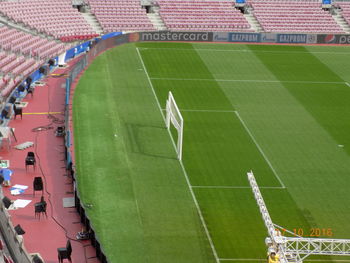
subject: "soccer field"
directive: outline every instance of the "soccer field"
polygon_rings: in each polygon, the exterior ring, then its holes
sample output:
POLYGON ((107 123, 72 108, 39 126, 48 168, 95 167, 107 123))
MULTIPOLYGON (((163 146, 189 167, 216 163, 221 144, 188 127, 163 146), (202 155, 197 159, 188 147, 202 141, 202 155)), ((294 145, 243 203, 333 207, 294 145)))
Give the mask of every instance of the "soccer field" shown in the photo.
MULTIPOLYGON (((349 196, 350 182, 350 47, 289 46, 169 43, 139 43, 125 45, 106 52, 96 59, 83 75, 75 92, 73 104, 75 145, 78 186, 85 203, 93 204, 88 214, 110 262, 265 262, 266 250, 264 242, 267 232, 245 173, 253 171, 274 223, 306 237, 350 238, 350 200, 349 196), (172 142, 163 120, 166 98, 170 90, 173 94, 184 120, 183 161, 179 162, 172 142)), ((312 258, 320 262, 336 262, 336 257, 312 258)))

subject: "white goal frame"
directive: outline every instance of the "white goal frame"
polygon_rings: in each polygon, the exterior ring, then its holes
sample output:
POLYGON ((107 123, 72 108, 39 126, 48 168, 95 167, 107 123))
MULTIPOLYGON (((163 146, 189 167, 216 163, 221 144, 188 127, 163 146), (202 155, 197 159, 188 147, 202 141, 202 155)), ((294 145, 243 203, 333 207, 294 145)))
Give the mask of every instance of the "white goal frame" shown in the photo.
POLYGON ((183 134, 183 127, 184 123, 183 118, 171 92, 169 90, 168 98, 166 102, 166 126, 169 131, 170 127, 171 123, 176 129, 178 133, 177 143, 176 148, 179 161, 180 160, 182 160, 182 154, 183 134))

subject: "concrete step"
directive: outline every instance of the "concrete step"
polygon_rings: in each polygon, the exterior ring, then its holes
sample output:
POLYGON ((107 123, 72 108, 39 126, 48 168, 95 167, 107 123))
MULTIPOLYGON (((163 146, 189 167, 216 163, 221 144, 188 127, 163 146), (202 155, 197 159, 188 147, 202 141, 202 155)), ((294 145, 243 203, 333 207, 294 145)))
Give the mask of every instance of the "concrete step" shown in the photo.
POLYGON ((94 31, 98 33, 99 34, 103 34, 103 30, 100 24, 94 14, 91 13, 90 8, 85 8, 85 12, 83 13, 81 13, 85 20, 90 24, 94 31))
POLYGON ((153 9, 154 13, 148 13, 147 15, 150 20, 153 24, 156 29, 159 30, 167 30, 167 28, 164 22, 157 11, 158 10, 153 9))
POLYGON ((261 26, 257 19, 256 18, 253 13, 248 13, 250 14, 244 14, 244 16, 248 22, 251 26, 251 27, 254 31, 259 32, 263 31, 261 26))
POLYGON ((334 13, 332 15, 333 18, 337 23, 343 30, 344 32, 349 33, 350 33, 350 26, 344 18, 342 14, 342 11, 340 10, 334 10, 334 13))

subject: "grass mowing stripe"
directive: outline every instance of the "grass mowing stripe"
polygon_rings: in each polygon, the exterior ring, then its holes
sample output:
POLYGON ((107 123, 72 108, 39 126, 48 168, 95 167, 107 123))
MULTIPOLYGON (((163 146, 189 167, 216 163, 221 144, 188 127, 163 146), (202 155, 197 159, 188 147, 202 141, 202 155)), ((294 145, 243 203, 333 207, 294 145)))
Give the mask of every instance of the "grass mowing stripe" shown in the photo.
POLYGON ((238 262, 236 261, 243 262, 241 261, 245 262, 243 261, 259 262, 266 262, 266 259, 249 258, 244 259, 236 258, 220 258, 220 261, 231 261, 238 262))
MULTIPOLYGON (((247 261, 254 262, 258 262, 262 263, 266 262, 266 259, 250 258, 246 258, 242 259, 238 258, 221 258, 218 260, 228 262, 226 261, 233 262, 243 262, 247 261)), ((313 259, 315 260, 310 259, 306 259, 302 262, 308 263, 306 262, 325 262, 329 263, 334 262, 350 262, 350 260, 346 260, 328 259, 313 259)))
MULTIPOLYGON (((248 52, 251 50, 247 49, 213 49, 207 48, 209 49, 201 48, 197 48, 195 49, 199 51, 218 52, 248 52)), ((270 50, 260 50, 255 52, 264 53, 294 54, 301 54, 310 53, 307 51, 284 51, 280 50, 278 51, 270 50)), ((142 47, 144 48, 140 48, 140 50, 159 50, 186 51, 191 50, 188 48, 160 48, 158 47, 154 48, 150 47, 142 47)), ((343 55, 350 55, 350 53, 348 52, 337 52, 323 51, 325 52, 319 51, 315 51, 311 53, 320 54, 327 54, 336 55, 334 54, 343 55)))
MULTIPOLYGON (((209 231, 207 227, 196 197, 191 187, 191 185, 185 168, 181 160, 179 160, 184 175, 189 189, 197 210, 199 216, 206 234, 211 248, 214 256, 217 263, 219 263, 218 256, 212 240, 209 231)), ((153 94, 158 106, 160 112, 165 122, 165 117, 156 94, 151 80, 150 79, 148 72, 141 55, 139 50, 136 46, 137 53, 147 78, 153 94)), ((169 130, 169 135, 172 141, 174 148, 175 152, 177 148, 172 136, 169 130)))
POLYGON ((329 209, 336 214, 342 214, 342 207, 347 207, 349 203, 346 194, 348 187, 349 161, 345 153, 328 134, 312 117, 287 90, 279 85, 261 85, 257 87, 243 86, 227 87, 226 91, 231 93, 245 119, 251 129, 257 137, 259 142, 268 152, 280 174, 283 174, 283 179, 296 202, 304 211, 306 218, 310 218, 313 227, 332 228, 337 238, 347 238, 348 225, 346 222, 348 217, 346 213, 341 217, 332 217, 329 213, 329 209))
MULTIPOLYGON (((110 62, 109 64, 106 60, 106 64, 107 74, 106 74, 110 80, 108 84, 109 93, 111 94, 113 89, 112 80, 113 79, 112 76, 110 66, 110 62)), ((137 218, 139 222, 139 225, 142 226, 142 222, 141 215, 138 203, 136 198, 134 198, 133 203, 135 205, 136 209, 137 218)), ((129 158, 125 157, 125 162, 128 168, 128 170, 131 170, 131 164, 129 158)), ((112 106, 114 105, 108 104, 109 108, 109 112, 113 112, 115 107, 112 106)), ((121 140, 122 147, 125 149, 126 149, 125 141, 121 140)), ((132 190, 132 195, 135 196, 135 190, 133 184, 131 188, 132 190)), ((115 123, 119 122, 119 118, 115 118, 113 122, 111 123, 115 123)), ((106 56, 107 60, 111 56, 106 56)), ((115 131, 118 129, 114 128, 112 129, 115 131)), ((111 115, 115 117, 116 115, 117 114, 113 115, 111 115)))
MULTIPOLYGON (((212 112, 219 113, 233 113, 237 111, 233 110, 218 110, 202 109, 181 109, 181 112, 195 112, 210 113, 214 113, 212 112)), ((166 111, 166 109, 161 109, 164 111, 166 111)))
MULTIPOLYGON (((151 80, 159 101, 165 101, 168 90, 172 91, 180 109, 209 110, 223 110, 223 103, 231 111, 227 113, 205 112, 182 112, 185 121, 184 142, 184 156, 183 161, 192 184, 201 185, 236 185, 249 186, 246 177, 246 172, 253 168, 259 170, 259 179, 260 185, 269 186, 280 185, 278 181, 237 118, 232 118, 232 106, 214 80, 209 83, 178 82, 161 80, 151 80)), ((264 245, 260 241, 265 238, 266 230, 263 224, 250 188, 240 189, 221 189, 193 188, 197 197, 215 246, 220 257, 249 257, 244 248, 250 247, 254 252, 249 253, 258 256, 266 253, 264 245), (246 212, 239 220, 236 218, 243 214, 234 212, 238 210, 246 212), (248 207, 246 204, 246 199, 250 199, 248 207), (238 204, 236 200, 241 200, 238 204), (243 228, 241 224, 246 224, 243 228)), ((150 77, 173 74, 182 77, 188 74, 187 69, 191 72, 195 70, 194 75, 198 76, 213 77, 195 51, 178 52, 139 50, 141 54, 150 77), (179 72, 172 72, 179 68, 179 72)))
POLYGON ((93 207, 87 211, 89 218, 104 251, 107 255, 109 262, 146 262, 194 262, 214 262, 213 256, 182 173, 166 129, 143 72, 139 71, 140 63, 134 45, 125 45, 106 52, 96 59, 82 77, 74 98, 81 103, 74 103, 73 113, 77 114, 75 138, 80 142, 76 147, 79 151, 77 164, 78 186, 85 188, 82 192, 84 204, 92 200, 93 207), (104 149, 96 157, 94 146, 104 149), (107 72, 107 62, 111 73, 107 72), (127 166, 126 157, 131 165, 127 166), (121 147, 123 142, 125 147, 121 147))
MULTIPOLYGON (((195 188, 200 188, 217 189, 251 189, 251 187, 249 186, 218 186, 203 186, 193 185, 190 187, 195 188)), ((287 189, 284 187, 277 187, 261 186, 260 189, 287 189)))
POLYGON ((259 185, 264 186, 280 186, 280 184, 254 143, 251 139, 238 119, 233 112, 221 112, 183 111, 182 114, 185 121, 184 132, 184 156, 183 161, 189 174, 192 185, 220 185, 249 186, 248 182, 246 178, 246 173, 252 169, 257 173, 259 185))
MULTIPOLYGON (((245 259, 235 258, 221 258, 218 260, 223 261, 240 262, 248 261, 255 262, 259 262, 263 263, 266 262, 266 259, 250 258, 245 259)), ((325 259, 313 259, 315 260, 310 259, 306 259, 302 262, 308 263, 306 262, 329 262, 327 263, 334 262, 350 262, 350 260, 341 260, 331 259, 333 260, 325 259)))
MULTIPOLYGON (((307 85, 309 86, 284 84, 284 86, 304 107, 317 121, 335 140, 340 145, 350 145, 350 138, 349 134, 350 128, 350 124, 344 112, 350 112, 349 102, 350 98, 350 92, 348 82, 344 82, 347 87, 338 87, 323 85, 307 85)), ((297 78, 297 75, 307 75, 310 80, 320 79, 325 80, 344 81, 331 68, 327 66, 327 60, 322 62, 308 50, 309 53, 302 56, 294 56, 294 58, 282 56, 276 56, 272 59, 260 53, 256 53, 256 55, 280 81, 291 78, 291 74, 286 73, 294 70, 293 77, 297 78), (311 63, 313 70, 310 70, 311 63)), ((350 155, 350 146, 343 149, 350 155)), ((252 47, 253 52, 260 48, 252 47)), ((349 72, 346 78, 350 77, 349 72)))
MULTIPOLYGON (((227 99, 223 92, 214 80, 207 83, 179 82, 164 80, 152 80, 153 85, 159 101, 165 101, 168 90, 172 91, 185 120, 184 130, 184 156, 183 161, 190 178, 191 184, 202 185, 249 185, 244 175, 251 169, 259 169, 259 175, 257 179, 261 185, 280 185, 240 123, 238 119, 234 119, 230 116, 219 116, 215 113, 218 109, 223 114, 224 110, 232 114, 232 105, 227 99), (182 109, 191 109, 191 111, 182 111, 182 109), (202 110, 208 113, 203 114, 202 110), (202 114, 202 117, 195 113, 202 114), (261 179, 266 176, 263 181, 261 179)), ((194 49, 191 53, 188 47, 185 52, 162 50, 161 52, 149 50, 145 51, 140 50, 146 63, 150 78, 154 75, 175 74, 181 77, 189 73, 184 70, 190 68, 194 75, 213 77, 194 49), (181 71, 173 73, 176 69, 181 71)))
POLYGON ((112 81, 108 72, 108 53, 105 53, 94 62, 84 74, 79 83, 74 96, 74 126, 77 174, 78 186, 83 204, 89 203, 93 205, 92 209, 85 210, 109 260, 114 263, 118 257, 118 262, 123 262, 123 257, 138 261, 142 259, 137 255, 131 256, 132 252, 131 245, 144 255, 144 249, 142 240, 142 231, 140 231, 139 218, 135 204, 128 162, 125 158, 125 149, 121 140, 117 140, 113 135, 120 122, 114 108, 114 94, 111 85, 112 81), (119 225, 129 224, 123 228, 128 230, 128 238, 116 227, 111 227, 111 219, 119 225), (114 255, 112 251, 117 251, 124 256, 114 255), (123 173, 123 181, 118 175, 123 173), (116 211, 124 211, 122 216, 116 211), (96 78, 99 83, 95 86, 96 78), (122 207, 127 203, 127 207, 122 207), (102 127, 110 127, 105 129, 102 127))
MULTIPOLYGON (((266 231, 261 221, 259 213, 257 212, 255 200, 252 198, 251 191, 249 188, 225 189, 196 188, 192 187, 195 194, 208 227, 220 259, 240 259, 259 258, 265 254, 266 250, 262 241, 266 235, 266 231)), ((235 136, 240 138, 242 132, 246 137, 242 140, 241 144, 249 148, 256 148, 244 130, 238 119, 236 121, 230 120, 230 125, 223 125, 229 118, 223 113, 218 113, 212 112, 204 113, 199 111, 195 112, 184 112, 186 119, 192 130, 187 130, 189 136, 187 140, 207 140, 206 144, 212 143, 216 148, 220 142, 235 136), (221 132, 227 128, 229 132, 221 132), (213 134, 217 136, 213 141, 213 134), (208 130, 212 130, 206 134, 205 134, 208 130), (250 143, 246 144, 248 139, 250 143)), ((219 93, 213 95, 212 91, 221 91, 215 82, 211 81, 199 84, 196 82, 191 83, 185 82, 178 85, 173 81, 157 80, 153 80, 152 82, 159 100, 163 103, 161 88, 166 95, 168 86, 166 85, 170 85, 179 92, 180 96, 175 97, 180 104, 181 102, 184 109, 197 110, 226 110, 226 106, 231 107, 230 102, 223 107, 220 102, 226 95, 218 97, 219 93), (196 94, 205 92, 205 96, 201 94, 196 94), (199 95, 202 98, 198 99, 199 95)), ((273 220, 280 225, 291 228, 307 228, 311 225, 309 220, 305 220, 307 213, 308 205, 301 205, 299 210, 295 209, 295 203, 287 190, 283 191, 268 188, 263 190, 263 194, 273 220)), ((146 96, 143 92, 144 82, 148 86, 147 82, 142 71, 138 72, 134 70, 140 67, 138 56, 133 48, 134 53, 138 63, 134 63, 135 69, 130 68, 129 72, 125 72, 125 81, 118 78, 113 78, 113 83, 117 83, 114 90, 118 90, 118 86, 128 85, 138 80, 134 86, 124 88, 125 94, 118 93, 115 98, 118 102, 118 110, 131 109, 137 105, 131 105, 138 94, 139 102, 149 103, 146 97, 150 94, 151 100, 154 100, 150 91, 146 96), (142 79, 137 78, 142 75, 142 79)), ((155 131, 162 132, 159 127, 150 128, 146 121, 142 121, 141 125, 135 121, 139 115, 147 119, 149 114, 145 108, 126 112, 122 119, 125 122, 131 123, 134 128, 125 130, 135 135, 129 135, 133 137, 132 148, 143 150, 132 154, 139 155, 144 149, 143 145, 151 143, 157 137, 150 137, 155 131), (142 138, 137 138, 139 134, 139 130, 144 130, 143 124, 148 126, 148 137, 142 138)), ((179 61, 184 59, 185 63, 179 64, 181 68, 179 73, 186 75, 187 66, 191 66, 190 71, 195 71, 196 76, 205 76, 209 79, 212 75, 208 71, 204 72, 199 72, 204 67, 200 63, 199 68, 194 68, 196 64, 203 62, 198 60, 190 65, 186 63, 186 56, 193 61, 192 58, 193 51, 189 51, 180 56, 176 51, 173 56, 177 56, 179 61)), ((153 61, 147 56, 144 63, 152 68, 152 72, 157 67, 162 67, 162 74, 169 73, 168 67, 171 73, 177 68, 173 64, 162 57, 155 58, 153 61), (151 62, 156 62, 153 66, 151 62)), ((161 222, 159 222, 159 233, 149 231, 145 233, 145 240, 147 249, 146 254, 151 254, 148 250, 155 250, 155 246, 148 245, 152 239, 160 239, 162 234, 161 222), (149 238, 150 236, 155 238, 149 238)), ((142 179, 147 176, 146 172, 147 168, 145 164, 145 169, 140 169, 135 172, 133 176, 133 182, 137 185, 139 189, 142 188, 142 179)), ((215 160, 217 166, 223 166, 228 160, 232 161, 235 156, 228 156, 231 158, 224 158, 228 144, 226 143, 225 147, 218 149, 222 150, 215 160), (224 163, 219 162, 224 159, 224 163)), ((257 89, 253 91, 253 87, 259 83, 237 83, 240 89, 252 89, 250 95, 261 96, 261 101, 265 99, 261 92, 257 89)), ((111 57, 109 62, 113 65, 122 64, 124 65, 117 70, 123 70, 124 66, 128 64, 129 57, 125 56, 125 61, 119 57, 115 58, 111 57)), ((144 207, 145 201, 137 199, 141 201, 140 208, 142 215, 142 223, 147 223, 144 207)), ((271 173, 271 178, 269 175, 259 180, 264 180, 266 186, 272 185, 270 179, 273 178, 278 183, 275 177, 271 173)), ((245 121, 248 119, 249 129, 253 119, 253 114, 249 115, 246 110, 243 116, 245 121)), ((240 175, 238 167, 234 173, 225 173, 224 176, 229 177, 236 177, 240 175)), ((199 165, 205 166, 212 163, 205 162, 205 159, 200 159, 201 163, 188 163, 194 166, 199 165)), ((260 126, 258 117, 255 121, 257 124, 253 130, 261 133, 266 132, 255 128, 260 126)), ((314 175, 313 180, 317 186, 321 185, 318 180, 317 170, 314 175)), ((247 105, 258 110, 264 108, 255 107, 254 102, 248 101, 247 105)), ((166 188, 169 192, 174 191, 171 187, 174 185, 170 184, 168 189, 166 184, 158 189, 166 188)), ((254 160, 255 155, 246 156, 250 164, 254 160)), ((266 164, 260 154, 256 151, 262 160, 263 164, 259 162, 258 166, 264 167, 266 164)), ((153 200, 151 207, 155 207, 155 203, 160 204, 162 200, 153 200)), ((246 150, 238 145, 234 145, 238 152, 246 150)), ((332 197, 327 189, 321 188, 320 192, 326 190, 324 194, 332 197)), ((198 232, 203 232, 201 224, 198 219, 198 232)), ((278 102, 282 107, 286 100, 279 100, 278 102)), ((163 175, 167 180, 171 180, 165 171, 163 175)), ((149 108, 155 108, 156 104, 152 102, 149 108)), ((173 198, 177 200, 183 196, 180 194, 173 198)), ((193 159, 194 152, 189 152, 189 156, 193 159)), ((169 255, 168 259, 176 262, 174 258, 169 255)), ((289 160, 289 154, 281 157, 289 160)), ((152 122, 153 125, 159 126, 159 122, 152 122)), ((214 181, 218 175, 214 174, 212 180, 214 181)), ((164 128, 166 138, 168 141, 168 135, 164 128)), ((267 86, 274 84, 280 83, 266 83, 267 86)), ((139 249, 134 249, 133 253, 137 253, 139 249)), ((305 176, 304 181, 311 179, 305 176)), ((245 166, 238 162, 237 166, 245 166)), ((318 208, 319 204, 311 204, 318 208)), ((208 255, 212 253, 208 247, 208 255)), ((229 85, 234 85, 231 82, 225 83, 229 85)), ((279 113, 278 106, 277 109, 275 114, 279 113)), ((304 117, 295 115, 295 118, 304 117)), ((139 51, 147 53, 151 50, 145 51, 139 51)), ((233 62, 232 71, 235 70, 233 62)), ((147 161, 154 160, 147 158, 147 161)), ((199 178, 202 176, 193 175, 199 178)), ((278 88, 273 91, 278 92, 278 88)), ((273 132, 271 138, 274 139, 273 132)), ((310 190, 305 187, 305 191, 310 190)), ((309 212, 311 217, 314 215, 309 212)), ((261 137, 259 134, 259 143, 261 137)), ((270 145, 273 146, 273 140, 270 145)), ((170 142, 168 146, 172 147, 170 142)), ((158 177, 159 181, 163 179, 158 177)), ((153 260, 152 262, 157 262, 157 260, 153 260)), ((192 149, 198 148, 194 146, 192 149)), ((191 177, 191 173, 187 176, 191 177)), ((158 262, 166 262, 160 260, 158 262)), ((150 54, 151 58, 154 55, 150 54)), ((217 66, 214 62, 214 67, 217 66)), ((268 103, 267 100, 263 103, 268 103)), ((295 134, 290 135, 295 137, 295 134)), ((171 162, 176 162, 168 159, 171 162)), ((87 118, 92 117, 88 115, 87 118)), ((135 169, 136 165, 132 167, 135 169)), ((188 195, 190 200, 190 193, 188 195)), ((249 79, 249 77, 243 77, 249 79)), ((267 93, 273 96, 273 94, 267 93)))
POLYGON ((301 83, 308 84, 306 83, 315 84, 341 84, 341 85, 345 84, 347 85, 345 81, 340 82, 328 81, 319 81, 289 80, 257 80, 251 79, 253 80, 245 79, 207 79, 181 78, 168 78, 164 77, 166 78, 151 78, 151 80, 163 80, 184 81, 205 81, 226 82, 243 82, 264 83, 301 83))
MULTIPOLYGON (((303 123, 305 111, 298 108, 303 109, 300 104, 294 105, 292 100, 288 100, 289 92, 284 92, 282 87, 277 78, 277 83, 245 83, 225 82, 220 84, 224 89, 227 96, 246 120, 263 146, 267 150, 269 158, 272 155, 272 160, 283 176, 284 182, 288 182, 288 187, 297 188, 301 189, 298 194, 299 200, 303 199, 303 203, 297 202, 288 203, 288 211, 273 214, 273 221, 277 223, 284 219, 283 215, 291 215, 300 213, 312 226, 317 226, 317 220, 313 217, 315 209, 309 210, 310 206, 322 211, 319 203, 313 202, 311 195, 303 195, 311 189, 313 194, 317 188, 321 195, 325 188, 321 186, 320 178, 317 174, 321 168, 307 166, 308 158, 304 158, 301 166, 298 162, 298 156, 292 155, 289 147, 294 150, 295 148, 302 152, 305 148, 314 153, 311 157, 315 158, 317 154, 313 147, 323 144, 315 140, 305 144, 303 140, 294 142, 294 146, 288 142, 295 137, 302 136, 305 132, 307 135, 314 130, 308 130, 309 126, 303 123), (285 123, 289 122, 289 129, 283 129, 285 126, 279 127, 279 121, 284 118, 285 123), (293 127, 293 124, 298 117, 301 120, 295 124, 299 127, 293 127), (281 141, 279 135, 283 132, 284 137, 281 141), (283 167, 284 162, 290 164, 283 167), (309 179, 313 183, 306 184, 309 179), (294 110, 296 105, 299 110, 294 110), (297 185, 300 180, 301 186, 297 185), (317 171, 316 175, 312 171, 317 171)), ((257 60, 253 52, 245 54, 249 58, 246 58, 235 53, 223 55, 211 54, 205 51, 201 56, 213 73, 221 79, 225 78, 230 79, 239 79, 243 76, 247 79, 252 79, 255 73, 255 69, 269 79, 273 79, 274 75, 266 69, 264 71, 264 65, 257 60), (241 69, 241 64, 247 63, 250 67, 241 69), (236 68, 239 68, 240 74, 236 74, 236 68)), ((275 200, 268 204, 269 209, 277 205, 275 200)), ((330 223, 324 223, 323 220, 318 226, 328 227, 330 223)), ((283 199, 281 195, 276 193, 274 200, 283 199)), ((291 229, 290 223, 281 224, 291 229)), ((308 223, 304 222, 306 224, 301 228, 308 227, 308 223)), ((293 200, 295 191, 291 191, 293 200)), ((327 192, 323 196, 330 196, 327 192)), ((309 122, 309 117, 304 119, 309 122)), ((292 68, 290 71, 293 74, 292 68)))
POLYGON ((278 180, 282 187, 283 188, 285 188, 285 186, 283 182, 282 181, 274 168, 269 160, 260 146, 257 142, 255 138, 239 114, 237 110, 235 113, 237 117, 240 121, 247 132, 258 149, 259 151, 262 155, 267 163, 278 180))

